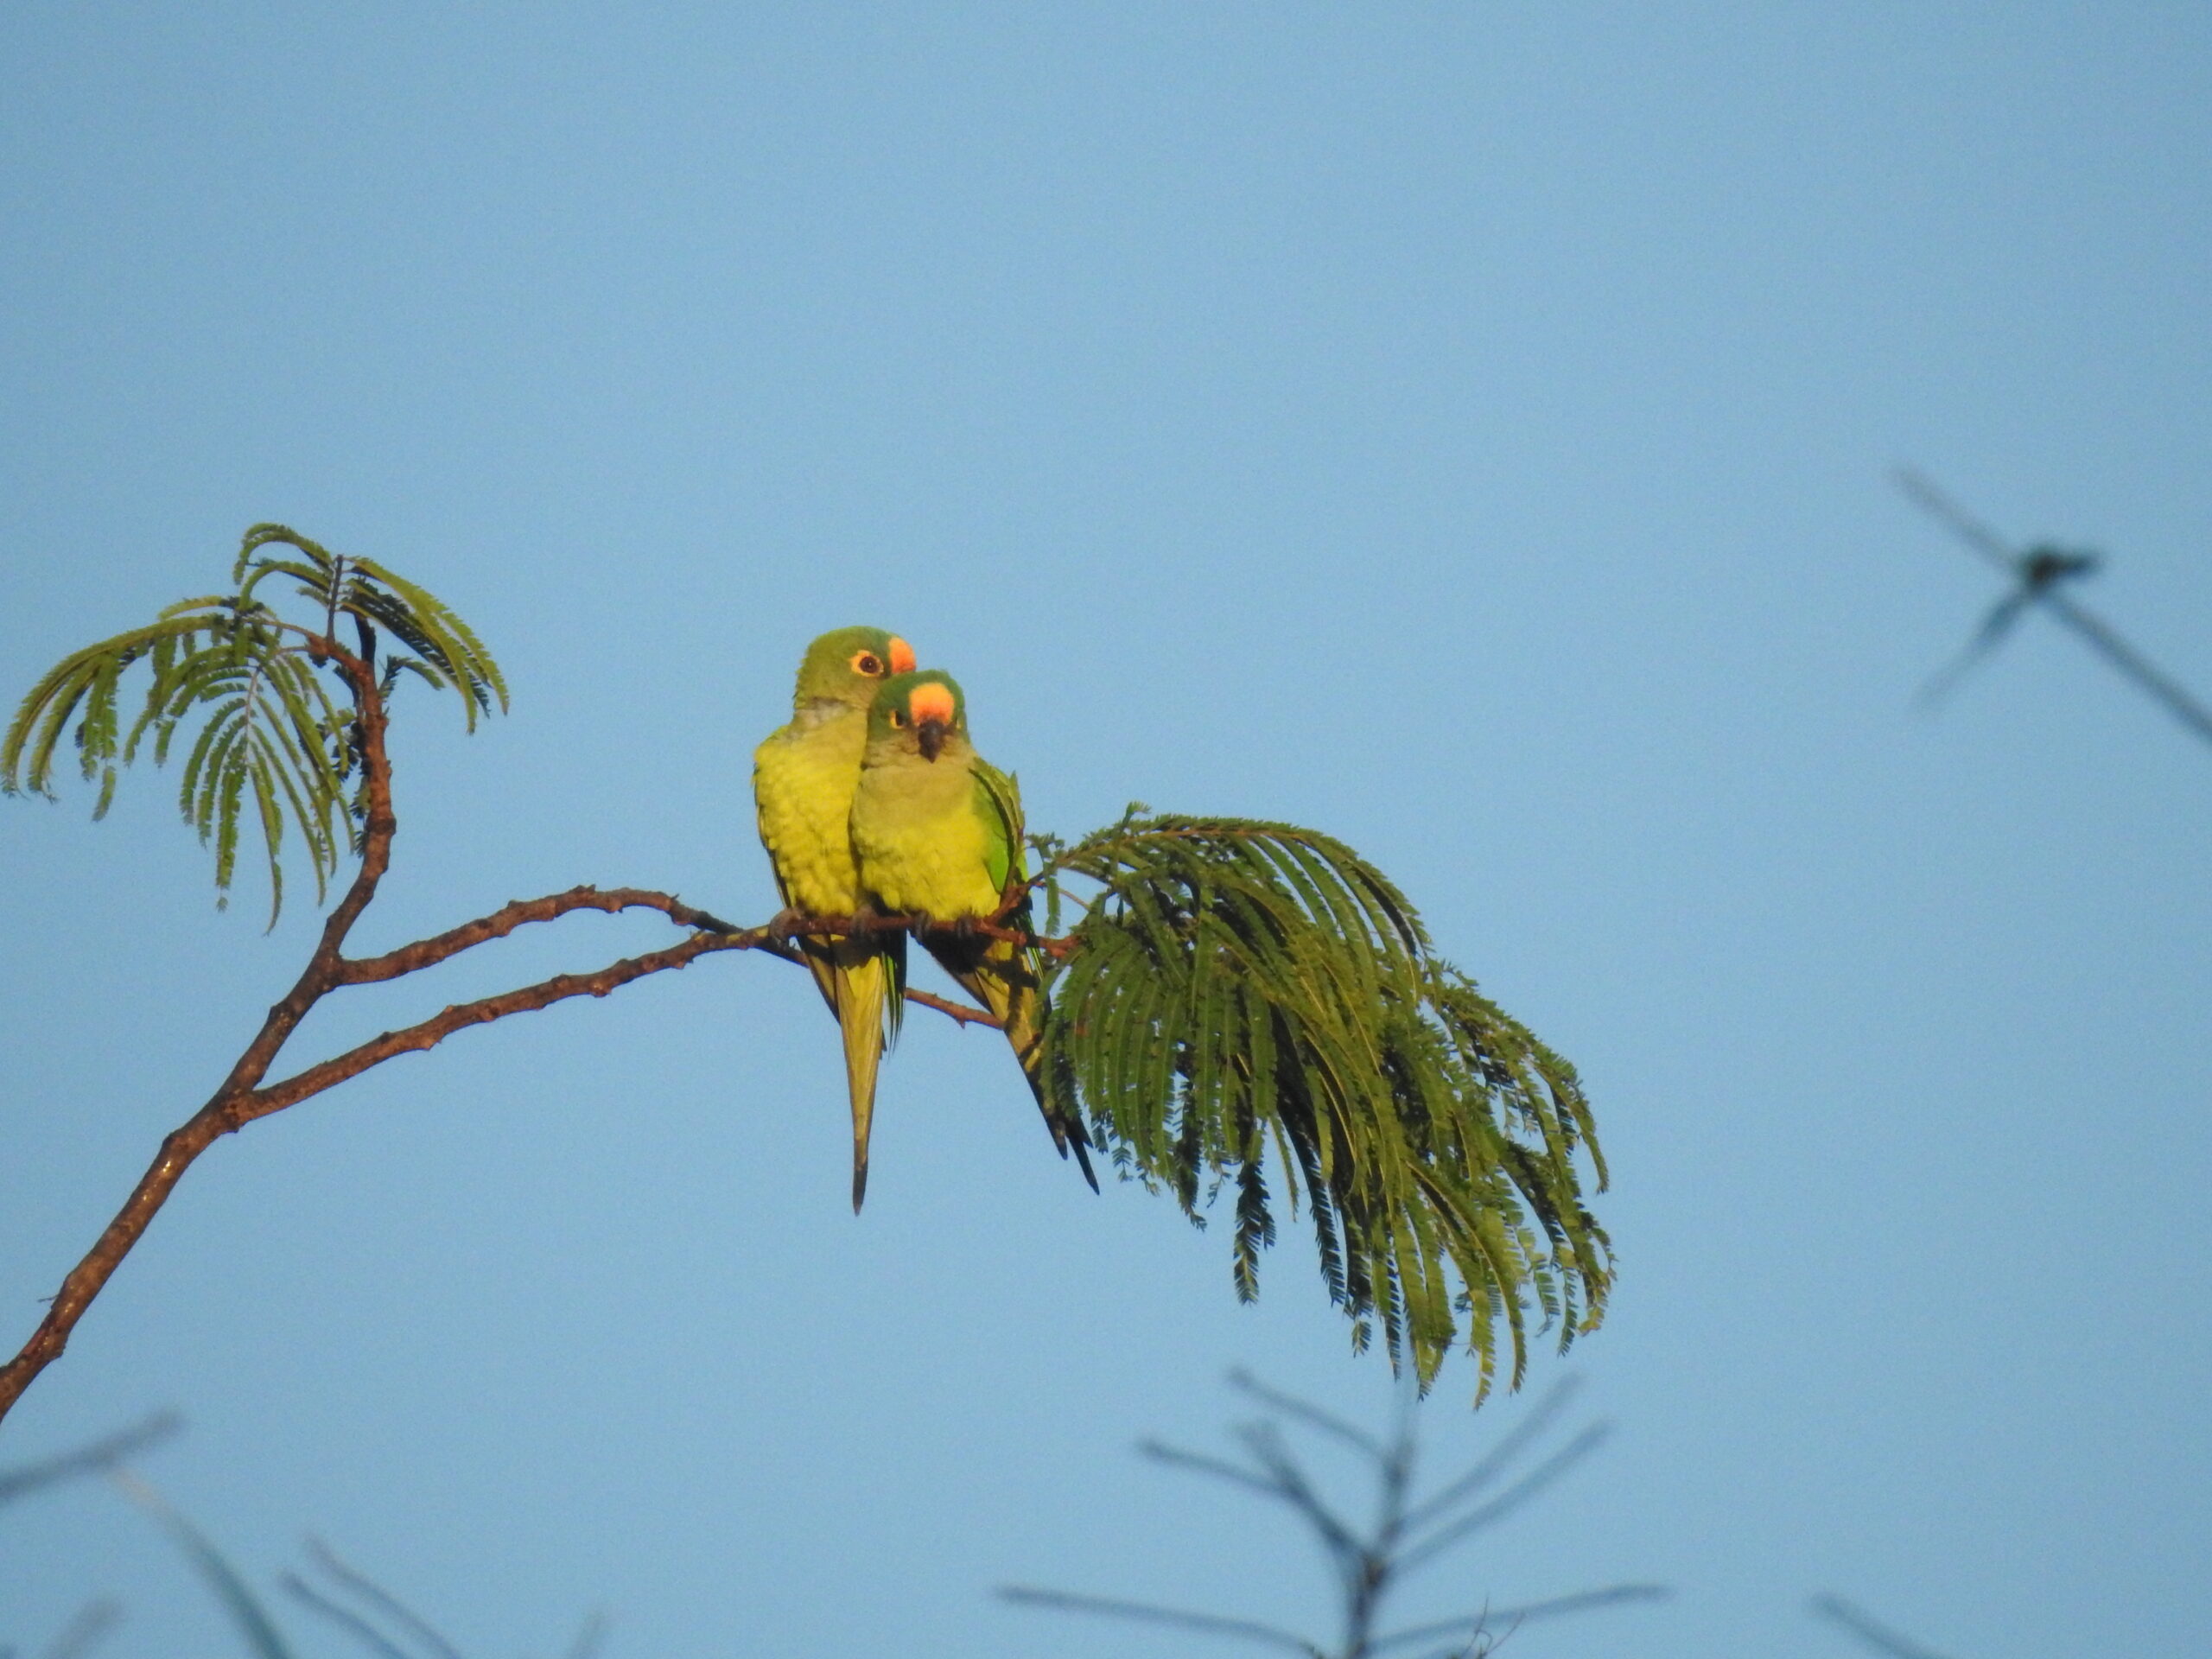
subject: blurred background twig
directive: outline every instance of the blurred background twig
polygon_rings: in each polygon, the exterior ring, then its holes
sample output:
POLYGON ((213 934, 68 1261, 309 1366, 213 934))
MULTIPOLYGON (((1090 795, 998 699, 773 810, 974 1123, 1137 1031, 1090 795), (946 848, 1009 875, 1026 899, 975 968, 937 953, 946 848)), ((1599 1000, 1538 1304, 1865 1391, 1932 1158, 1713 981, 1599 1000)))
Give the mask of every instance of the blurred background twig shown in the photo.
POLYGON ((2147 658, 2107 623, 2069 596, 2063 588, 2094 574, 2103 563, 2101 554, 2042 543, 2018 550, 1918 472, 1900 468, 1896 480, 1907 497, 1951 531, 1960 542, 2015 582, 2017 586, 1993 607, 1961 653, 1923 687, 1921 701, 1931 704, 1947 695, 1968 670, 1999 645, 2030 607, 2038 605, 2070 628, 2197 738, 2212 744, 2212 711, 2147 658))
POLYGON ((1241 1456, 1225 1459, 1148 1440, 1138 1447, 1142 1455, 1173 1468, 1207 1476, 1285 1505, 1312 1530, 1327 1560, 1343 1617, 1342 1637, 1334 1646, 1262 1621, 1161 1606, 1147 1602, 1020 1586, 1001 1587, 1000 1596, 1016 1604, 1103 1616, 1240 1639, 1314 1659, 1367 1659, 1387 1652, 1433 1659, 1478 1659, 1527 1620, 1667 1597, 1665 1586, 1630 1583, 1433 1621, 1389 1630, 1381 1628, 1386 1605, 1409 1576, 1523 1506, 1598 1448, 1610 1432, 1607 1425, 1591 1424, 1504 1486, 1499 1486, 1554 1422, 1576 1387, 1572 1378, 1554 1384, 1489 1454, 1425 1497, 1416 1497, 1419 1402, 1403 1393, 1389 1433, 1379 1436, 1241 1372, 1231 1373, 1230 1384, 1262 1407, 1264 1415, 1232 1431, 1241 1456), (1287 1425, 1332 1440, 1352 1452, 1372 1478, 1376 1520, 1363 1529, 1328 1498, 1284 1433, 1287 1425))

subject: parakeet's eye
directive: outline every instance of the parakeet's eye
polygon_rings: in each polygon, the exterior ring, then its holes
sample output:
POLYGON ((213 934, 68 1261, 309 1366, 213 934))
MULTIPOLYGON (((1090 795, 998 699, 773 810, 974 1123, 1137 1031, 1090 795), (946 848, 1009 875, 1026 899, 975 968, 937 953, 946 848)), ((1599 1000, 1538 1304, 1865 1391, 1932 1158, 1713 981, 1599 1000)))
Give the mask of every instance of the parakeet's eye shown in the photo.
POLYGON ((893 727, 904 729, 908 724, 907 717, 904 712, 894 709, 890 715, 890 720, 893 727))
POLYGON ((885 664, 874 652, 864 650, 856 653, 851 660, 850 666, 858 673, 870 677, 881 677, 885 672, 885 664))

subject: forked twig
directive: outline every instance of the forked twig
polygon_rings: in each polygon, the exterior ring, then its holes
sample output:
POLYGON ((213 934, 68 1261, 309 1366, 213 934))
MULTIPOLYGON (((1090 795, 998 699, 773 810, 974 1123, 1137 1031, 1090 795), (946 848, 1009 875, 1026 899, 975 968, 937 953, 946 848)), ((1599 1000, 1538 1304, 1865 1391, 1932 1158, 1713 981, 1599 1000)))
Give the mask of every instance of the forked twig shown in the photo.
POLYGON ((1974 664, 1995 647, 2031 606, 2039 605, 2070 627, 2198 738, 2212 743, 2212 713, 2177 681, 2152 664, 2104 620, 2062 591, 2064 585, 2094 573, 2101 562, 2097 554, 2044 543, 2018 551, 1992 529, 1966 512, 1923 474, 1900 468, 1896 478, 1900 489, 1921 508, 1946 525, 1961 543, 2016 582, 2016 588, 1996 604, 1957 658, 1931 679, 1920 696, 1924 703, 1940 699, 1974 664))
POLYGON ((321 1618, 342 1630, 366 1647, 380 1659, 416 1659, 394 1643, 369 1620, 316 1589, 296 1573, 286 1572, 279 1580, 287 1593, 321 1618))
MULTIPOLYGON (((362 1605, 394 1624, 439 1659, 462 1659, 454 1644, 424 1618, 364 1573, 340 1560, 322 1540, 310 1537, 307 1543, 308 1551, 324 1574, 362 1605)), ((371 1631, 380 1648, 389 1650, 397 1647, 366 1619, 330 1602, 294 1574, 287 1574, 287 1587, 304 1600, 353 1627, 371 1631)), ((412 1659, 402 1651, 398 1659, 412 1659)))
MULTIPOLYGON (((0 1370, 0 1419, 66 1347, 68 1337, 194 1161, 220 1137, 327 1090, 401 1054, 427 1051, 459 1031, 584 995, 601 997, 646 976, 685 967, 703 955, 751 950, 796 963, 804 961, 791 938, 926 930, 918 918, 879 916, 815 918, 785 915, 762 927, 740 928, 655 889, 579 887, 536 899, 513 901, 482 918, 374 957, 348 957, 342 948, 389 868, 396 830, 384 696, 370 661, 319 635, 313 646, 341 671, 351 690, 363 783, 360 868, 328 917, 309 961, 289 993, 273 1007, 220 1085, 192 1117, 168 1135, 124 1205, 67 1276, 27 1343, 0 1370), (633 908, 657 910, 692 934, 679 944, 613 963, 594 972, 560 975, 504 993, 453 1006, 409 1027, 386 1033, 275 1083, 264 1081, 277 1056, 311 1009, 334 990, 398 979, 527 926, 588 910, 611 913, 633 908)), ((967 1024, 999 1025, 988 1012, 911 989, 907 999, 967 1024)), ((988 923, 973 931, 1047 948, 1058 944, 988 923)))
POLYGON ((1666 1597, 1665 1586, 1629 1583, 1384 1633, 1378 1628, 1385 1601, 1406 1576, 1477 1529, 1524 1503, 1596 1446, 1606 1432, 1603 1425, 1591 1427, 1497 1496, 1471 1510, 1462 1510, 1512 1464, 1556 1414, 1568 1386, 1556 1387, 1487 1458, 1418 1503, 1412 1497, 1416 1447, 1412 1406, 1406 1406, 1389 1440, 1378 1439, 1310 1403, 1266 1387, 1240 1371, 1230 1381, 1275 1414, 1236 1432, 1249 1464, 1145 1441, 1139 1450, 1156 1461, 1218 1479, 1288 1505, 1316 1535, 1338 1576, 1345 1634, 1337 1648, 1259 1620, 1198 1612, 1139 1601, 1026 1586, 1001 1586, 999 1596, 1017 1604, 1128 1619, 1246 1640, 1317 1659, 1370 1659, 1386 1651, 1442 1642, 1433 1659, 1476 1659, 1496 1648, 1493 1620, 1510 1630, 1526 1620, 1666 1597), (1344 1521, 1324 1499, 1280 1431, 1283 1421, 1325 1434, 1354 1450, 1373 1471, 1378 1494, 1376 1524, 1365 1532, 1344 1521), (1424 1527, 1434 1528, 1427 1539, 1414 1543, 1412 1535, 1424 1527))
POLYGON ((1484 1610, 1479 1616, 1408 1628, 1373 1642, 1370 1651, 1378 1655, 1389 1649, 1442 1639, 1467 1643, 1479 1639, 1494 1621, 1507 1635, 1532 1621, 1611 1606, 1662 1600, 1669 1592, 1662 1586, 1646 1584, 1623 1584, 1518 1605, 1484 1610))

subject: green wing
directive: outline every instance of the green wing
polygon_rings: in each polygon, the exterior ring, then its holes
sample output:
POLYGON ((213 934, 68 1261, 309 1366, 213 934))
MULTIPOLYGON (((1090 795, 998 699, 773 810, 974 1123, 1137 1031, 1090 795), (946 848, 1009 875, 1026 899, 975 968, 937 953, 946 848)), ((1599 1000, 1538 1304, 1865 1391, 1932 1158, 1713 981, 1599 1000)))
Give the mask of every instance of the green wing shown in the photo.
POLYGON ((987 867, 994 887, 1003 895, 1010 880, 1027 878, 1024 852, 1024 823, 1017 780, 977 755, 973 768, 976 813, 984 823, 988 840, 987 867))
MULTIPOLYGON (((1063 1159, 1072 1154, 1094 1192, 1099 1186, 1089 1154, 1090 1139, 1081 1118, 1048 1102, 1041 1046, 1047 1002, 1043 986, 1045 961, 1038 950, 996 941, 962 948, 957 954, 932 944, 931 950, 960 982, 998 1016, 1063 1159)), ((1011 882, 1027 880, 1024 823, 1017 780, 977 756, 973 764, 975 809, 986 830, 987 873, 1001 901, 1011 882)), ((1031 926, 1031 909, 1026 895, 1012 916, 1015 927, 1031 926)))

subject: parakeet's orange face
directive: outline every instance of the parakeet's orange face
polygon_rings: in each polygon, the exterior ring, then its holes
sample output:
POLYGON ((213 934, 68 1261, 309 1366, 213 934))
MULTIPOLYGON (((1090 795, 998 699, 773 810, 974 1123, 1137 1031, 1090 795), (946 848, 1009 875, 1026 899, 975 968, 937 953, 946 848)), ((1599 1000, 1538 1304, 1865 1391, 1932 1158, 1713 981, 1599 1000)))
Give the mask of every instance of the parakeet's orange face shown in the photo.
POLYGON ((926 760, 936 761, 950 735, 965 735, 964 702, 957 683, 939 670, 895 677, 880 689, 871 713, 871 736, 903 734, 926 760))
POLYGON ((915 685, 907 696, 907 712, 915 730, 919 747, 925 759, 934 761, 941 751, 946 733, 954 728, 957 716, 956 700, 950 688, 940 683, 929 680, 915 685))

